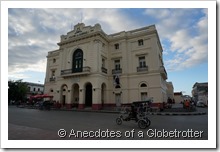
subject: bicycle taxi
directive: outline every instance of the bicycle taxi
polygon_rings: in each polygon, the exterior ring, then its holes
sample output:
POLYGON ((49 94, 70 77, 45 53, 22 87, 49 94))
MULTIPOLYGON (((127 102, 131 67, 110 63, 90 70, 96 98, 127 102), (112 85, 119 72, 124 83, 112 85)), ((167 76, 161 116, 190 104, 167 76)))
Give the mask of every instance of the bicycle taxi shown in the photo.
POLYGON ((116 118, 116 123, 119 125, 121 125, 123 121, 134 121, 138 123, 139 128, 144 129, 150 126, 151 122, 147 116, 149 112, 150 110, 151 112, 151 104, 153 101, 153 99, 151 98, 146 99, 148 100, 142 101, 138 101, 132 102, 132 104, 131 105, 122 107, 119 117, 116 118))

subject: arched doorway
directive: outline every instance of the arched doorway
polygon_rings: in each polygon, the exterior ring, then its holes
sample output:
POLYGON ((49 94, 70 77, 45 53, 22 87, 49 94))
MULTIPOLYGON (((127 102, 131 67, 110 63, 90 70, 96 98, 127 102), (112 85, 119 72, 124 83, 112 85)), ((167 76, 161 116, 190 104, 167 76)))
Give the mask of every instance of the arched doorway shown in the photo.
POLYGON ((60 96, 61 94, 60 98, 61 104, 64 106, 65 105, 67 100, 67 96, 68 88, 66 84, 65 84, 61 86, 61 92, 60 96))
POLYGON ((104 83, 102 83, 101 88, 101 101, 102 107, 103 109, 106 99, 106 84, 104 83))
POLYGON ((74 53, 73 55, 72 70, 73 73, 80 72, 82 72, 83 68, 83 51, 81 49, 77 49, 74 53))
POLYGON ((92 84, 91 83, 87 83, 85 87, 85 91, 86 89, 85 94, 85 106, 87 107, 91 107, 92 105, 92 84))

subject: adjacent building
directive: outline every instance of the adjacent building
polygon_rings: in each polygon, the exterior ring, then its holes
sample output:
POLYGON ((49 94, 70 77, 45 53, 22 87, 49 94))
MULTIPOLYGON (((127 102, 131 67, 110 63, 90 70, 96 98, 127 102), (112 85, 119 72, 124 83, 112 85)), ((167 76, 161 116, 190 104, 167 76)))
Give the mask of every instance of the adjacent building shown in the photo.
POLYGON ((167 97, 173 100, 174 98, 174 88, 172 82, 168 82, 166 83, 167 87, 167 97))
POLYGON ((96 24, 93 26, 87 26, 83 23, 79 23, 70 31, 65 35, 61 35, 60 43, 58 43, 59 49, 48 52, 47 59, 47 66, 45 82, 45 88, 44 93, 54 96, 54 100, 69 108, 71 108, 73 104, 78 104, 78 108, 82 109, 90 106, 93 109, 100 109, 104 107, 116 107, 136 101, 145 100, 152 97, 155 103, 167 101, 167 85, 166 81, 167 77, 167 73, 163 61, 163 51, 155 25, 140 28, 129 31, 124 31, 108 35, 102 29, 100 24, 96 24))
POLYGON ((193 85, 192 89, 193 87, 192 91, 192 95, 195 102, 200 101, 201 101, 205 104, 208 105, 208 82, 199 83, 197 82, 193 85))
POLYGON ((174 92, 174 97, 175 103, 183 103, 184 100, 182 92, 174 92))
POLYGON ((30 98, 30 96, 39 94, 43 94, 44 90, 44 85, 43 84, 28 82, 26 82, 28 88, 27 97, 28 98, 30 98))
POLYGON ((183 100, 184 101, 192 101, 192 97, 188 95, 184 95, 182 96, 183 100))

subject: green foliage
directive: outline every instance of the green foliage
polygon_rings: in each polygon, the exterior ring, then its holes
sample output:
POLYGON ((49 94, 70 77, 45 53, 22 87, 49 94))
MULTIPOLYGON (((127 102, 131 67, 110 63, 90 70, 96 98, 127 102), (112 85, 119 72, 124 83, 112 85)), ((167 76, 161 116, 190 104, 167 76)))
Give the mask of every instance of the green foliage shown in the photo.
POLYGON ((8 102, 13 101, 25 101, 26 99, 26 95, 28 91, 28 87, 26 83, 24 82, 21 81, 23 80, 12 81, 14 80, 9 80, 8 83, 8 102))

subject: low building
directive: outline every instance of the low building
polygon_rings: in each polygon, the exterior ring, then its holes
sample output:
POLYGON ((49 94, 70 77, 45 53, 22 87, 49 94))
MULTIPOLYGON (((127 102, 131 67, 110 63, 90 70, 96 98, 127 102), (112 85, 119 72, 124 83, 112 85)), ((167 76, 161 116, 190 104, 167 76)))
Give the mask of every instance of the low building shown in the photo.
POLYGON ((184 100, 182 92, 174 92, 174 97, 175 103, 182 103, 184 100))
POLYGON ((174 88, 172 82, 168 82, 166 83, 167 87, 167 97, 172 99, 173 101, 174 97, 174 88))
POLYGON ((59 49, 48 52, 47 59, 47 66, 45 82, 45 89, 44 93, 54 96, 54 100, 69 108, 71 108, 73 104, 78 104, 78 108, 82 109, 90 106, 93 109, 100 109, 104 107, 119 107, 125 104, 129 104, 135 101, 145 100, 152 97, 155 103, 160 103, 167 100, 167 84, 166 86, 167 73, 163 61, 163 51, 155 25, 148 26, 128 31, 124 31, 108 35, 103 31, 100 24, 96 24, 93 26, 87 26, 83 23, 76 24, 73 30, 69 31, 66 35, 61 35, 61 41, 58 43, 59 49))
POLYGON ((28 98, 33 95, 42 94, 43 94, 44 90, 44 85, 43 84, 28 82, 26 82, 26 83, 28 87, 27 98, 28 98))

